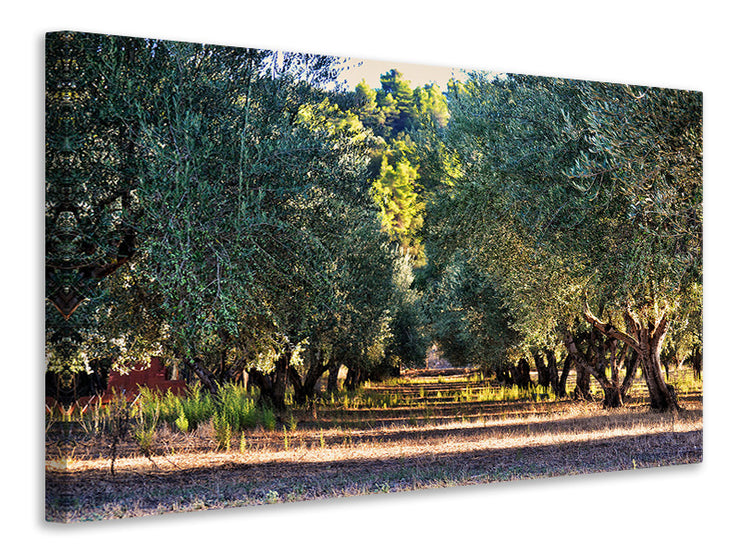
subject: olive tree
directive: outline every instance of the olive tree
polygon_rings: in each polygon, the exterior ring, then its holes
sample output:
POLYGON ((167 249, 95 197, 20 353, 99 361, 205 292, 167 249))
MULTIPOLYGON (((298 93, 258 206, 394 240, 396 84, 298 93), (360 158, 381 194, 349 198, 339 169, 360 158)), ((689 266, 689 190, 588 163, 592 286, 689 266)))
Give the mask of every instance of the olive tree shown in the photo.
POLYGON ((642 366, 654 409, 663 410, 678 406, 661 373, 659 354, 670 320, 685 292, 700 278, 701 210, 701 130, 700 96, 693 93, 512 76, 490 78, 479 74, 450 97, 452 119, 445 139, 460 161, 460 177, 448 195, 456 208, 445 227, 465 236, 467 245, 474 248, 484 271, 499 278, 516 329, 528 343, 548 344, 558 336, 579 368, 599 380, 610 405, 619 405, 634 376, 635 360, 642 366), (577 332, 587 322, 603 340, 577 332), (617 375, 621 365, 626 371, 620 384, 617 375), (591 339, 579 347, 578 336, 591 339))

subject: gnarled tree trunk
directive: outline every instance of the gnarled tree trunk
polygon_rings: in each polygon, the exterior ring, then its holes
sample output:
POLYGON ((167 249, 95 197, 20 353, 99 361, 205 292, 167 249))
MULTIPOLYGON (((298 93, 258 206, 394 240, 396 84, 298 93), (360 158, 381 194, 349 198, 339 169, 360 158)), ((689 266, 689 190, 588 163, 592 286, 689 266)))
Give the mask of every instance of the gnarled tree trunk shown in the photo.
MULTIPOLYGON (((640 360, 639 353, 630 348, 630 353, 625 362, 626 373, 622 383, 621 390, 622 398, 626 400, 627 394, 633 383, 636 375, 640 360)), ((626 345, 625 350, 628 348, 626 345)))
POLYGON ((294 399, 297 405, 303 405, 314 397, 316 384, 326 370, 330 369, 333 365, 329 363, 320 362, 311 356, 311 364, 309 369, 304 378, 302 378, 297 370, 291 366, 288 369, 290 382, 293 386, 295 395, 294 399))
POLYGON ((563 362, 563 368, 559 380, 557 384, 557 393, 559 397, 563 398, 567 396, 567 380, 571 369, 574 363, 573 356, 569 353, 566 357, 563 362))
POLYGON ((336 392, 338 389, 338 377, 341 366, 342 365, 338 363, 336 363, 330 367, 327 379, 327 392, 336 392))
POLYGON ((550 384, 550 372, 541 354, 536 352, 533 356, 534 361, 537 372, 538 385, 547 388, 550 384))
POLYGON ((604 392, 604 405, 608 407, 614 407, 621 406, 621 398, 618 388, 614 388, 605 374, 603 360, 595 350, 593 345, 589 345, 588 354, 584 354, 577 344, 572 334, 566 331, 564 335, 564 339, 565 345, 568 351, 572 356, 578 373, 576 393, 587 399, 591 398, 589 386, 583 378, 593 376, 601 386, 604 392))
POLYGON ((196 359, 186 365, 196 374, 196 375, 203 384, 207 387, 211 394, 216 395, 218 394, 218 384, 213 374, 206 368, 205 368, 200 360, 196 359))
POLYGON ((585 369, 584 365, 575 363, 577 377, 576 378, 576 387, 574 391, 575 398, 590 400, 594 399, 591 393, 591 374, 585 369))
POLYGON ((272 373, 265 374, 255 369, 250 370, 249 375, 249 382, 258 387, 260 391, 259 404, 269 405, 278 412, 284 412, 286 408, 285 399, 285 395, 287 387, 289 362, 290 358, 290 354, 282 354, 275 362, 275 367, 272 373))
POLYGON ((672 386, 666 383, 663 377, 660 355, 662 344, 668 330, 668 320, 665 312, 654 322, 643 323, 629 309, 625 313, 625 320, 628 324, 630 333, 626 333, 617 329, 610 324, 602 322, 595 317, 586 305, 584 312, 586 319, 600 332, 605 336, 625 343, 634 349, 639 355, 639 363, 642 368, 650 396, 651 408, 657 411, 676 411, 681 410, 672 386))

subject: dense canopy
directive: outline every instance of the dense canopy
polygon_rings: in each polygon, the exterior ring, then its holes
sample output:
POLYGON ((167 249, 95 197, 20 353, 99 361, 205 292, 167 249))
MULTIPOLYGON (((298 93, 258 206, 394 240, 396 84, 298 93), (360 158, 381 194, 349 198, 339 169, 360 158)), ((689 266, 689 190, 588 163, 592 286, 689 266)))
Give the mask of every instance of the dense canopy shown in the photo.
MULTIPOLYGON (((49 394, 68 405, 114 368, 129 369, 155 355, 183 368, 183 374, 216 392, 222 383, 247 379, 259 388, 262 401, 284 409, 289 390, 298 404, 312 397, 322 376, 335 388, 339 368, 346 369, 345 387, 397 373, 401 365, 421 365, 430 345, 437 344, 453 364, 478 366, 504 383, 528 386, 530 364, 534 364, 540 384, 564 394, 566 373, 575 367, 581 385, 595 378, 608 406, 620 406, 640 369, 648 385, 653 409, 677 409, 679 403, 664 374, 666 356, 700 365, 702 337, 702 95, 695 92, 511 75, 472 73, 466 81, 413 88, 396 69, 382 75, 377 91, 362 82, 352 91, 329 86, 339 78, 340 62, 333 57, 61 32, 47 39, 46 194, 47 373, 49 394)), ((590 395, 586 384, 575 394, 590 395)))

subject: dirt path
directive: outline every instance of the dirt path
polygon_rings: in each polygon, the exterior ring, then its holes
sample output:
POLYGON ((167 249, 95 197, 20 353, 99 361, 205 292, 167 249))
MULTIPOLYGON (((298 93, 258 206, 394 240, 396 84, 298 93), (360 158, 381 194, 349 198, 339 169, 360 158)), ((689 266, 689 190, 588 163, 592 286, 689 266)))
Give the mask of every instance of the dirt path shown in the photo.
POLYGON ((116 462, 116 475, 110 475, 110 462, 101 458, 71 462, 67 472, 47 469, 47 518, 77 520, 114 518, 373 493, 587 473, 700 462, 702 458, 702 427, 701 406, 676 417, 631 410, 607 412, 594 407, 584 413, 451 423, 435 421, 423 425, 365 430, 297 431, 291 435, 274 432, 272 441, 256 448, 226 452, 200 451, 147 458, 131 456, 116 462), (312 441, 321 433, 322 446, 312 441))

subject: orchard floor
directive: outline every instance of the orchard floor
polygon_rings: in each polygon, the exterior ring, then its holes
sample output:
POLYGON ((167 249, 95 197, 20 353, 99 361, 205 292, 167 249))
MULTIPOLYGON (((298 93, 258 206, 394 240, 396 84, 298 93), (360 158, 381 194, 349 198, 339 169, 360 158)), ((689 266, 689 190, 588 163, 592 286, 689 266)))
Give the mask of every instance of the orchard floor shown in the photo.
POLYGON ((53 454, 52 443, 47 443, 46 488, 46 519, 53 521, 79 521, 107 519, 379 493, 694 463, 702 461, 702 391, 688 391, 678 397, 684 411, 674 415, 651 413, 641 396, 619 409, 604 410, 600 403, 568 400, 486 400, 464 376, 428 377, 418 375, 386 385, 368 386, 364 394, 377 400, 371 409, 361 403, 324 405, 312 411, 293 412, 290 426, 279 423, 275 431, 256 430, 234 438, 229 449, 218 449, 207 426, 187 434, 164 429, 158 431, 155 449, 145 458, 132 440, 119 446, 113 468, 106 444, 101 438, 76 441, 73 456, 62 461, 53 454), (392 406, 377 406, 379 397, 393 401, 392 406))

